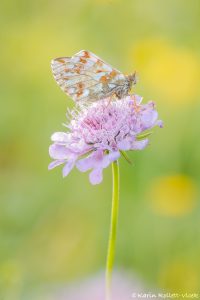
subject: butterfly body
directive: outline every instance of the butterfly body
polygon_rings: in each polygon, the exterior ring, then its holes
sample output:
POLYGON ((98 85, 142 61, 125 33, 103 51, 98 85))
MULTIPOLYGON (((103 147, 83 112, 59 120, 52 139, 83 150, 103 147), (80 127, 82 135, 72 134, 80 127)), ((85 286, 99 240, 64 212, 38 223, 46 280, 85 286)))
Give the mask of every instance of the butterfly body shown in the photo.
POLYGON ((128 95, 132 87, 132 85, 136 84, 136 74, 126 75, 115 69, 106 63, 94 54, 88 51, 83 50, 71 57, 64 57, 53 59, 51 65, 54 77, 56 81, 63 91, 68 95, 76 102, 91 102, 101 100, 101 99, 114 96, 120 99, 121 98, 128 95))

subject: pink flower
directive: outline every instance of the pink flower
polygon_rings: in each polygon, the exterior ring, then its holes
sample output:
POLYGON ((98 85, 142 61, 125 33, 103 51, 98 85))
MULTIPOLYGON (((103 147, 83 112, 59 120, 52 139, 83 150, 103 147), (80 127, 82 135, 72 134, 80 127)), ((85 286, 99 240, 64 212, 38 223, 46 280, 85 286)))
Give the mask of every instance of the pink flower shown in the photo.
POLYGON ((67 125, 67 132, 57 132, 53 134, 51 138, 53 142, 49 149, 49 154, 54 160, 49 166, 49 170, 59 165, 64 164, 63 171, 63 176, 67 176, 75 165, 81 172, 85 172, 91 170, 89 177, 92 184, 97 184, 101 182, 103 177, 102 173, 103 169, 109 166, 114 161, 120 157, 121 151, 134 150, 141 150, 145 148, 149 141, 147 137, 141 140, 137 138, 145 131, 157 125, 162 127, 162 122, 157 120, 158 115, 153 102, 149 102, 143 105, 141 104, 142 98, 136 95, 132 95, 116 101, 110 101, 106 99, 96 102, 87 107, 83 107, 78 110, 73 110, 68 114, 69 122, 67 125))
MULTIPOLYGON (((90 278, 77 282, 75 282, 68 286, 59 288, 52 296, 52 299, 61 300, 105 300, 105 285, 104 272, 90 278)), ((135 276, 125 272, 121 272, 117 271, 119 272, 114 272, 112 284, 113 284, 112 291, 113 300, 128 300, 138 299, 137 295, 140 294, 140 295, 144 294, 145 288, 144 283, 135 276)))

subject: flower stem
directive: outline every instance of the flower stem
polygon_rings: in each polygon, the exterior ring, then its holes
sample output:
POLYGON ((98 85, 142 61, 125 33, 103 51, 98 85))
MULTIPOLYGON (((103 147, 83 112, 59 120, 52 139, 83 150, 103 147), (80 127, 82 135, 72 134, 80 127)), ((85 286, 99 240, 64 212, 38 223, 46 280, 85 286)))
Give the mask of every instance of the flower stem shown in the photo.
POLYGON ((115 253, 115 245, 116 241, 117 225, 118 216, 119 198, 119 168, 118 161, 114 161, 112 164, 112 176, 113 180, 112 199, 112 206, 111 217, 110 230, 108 248, 107 256, 106 273, 106 300, 111 300, 111 285, 112 275, 113 265, 115 253))

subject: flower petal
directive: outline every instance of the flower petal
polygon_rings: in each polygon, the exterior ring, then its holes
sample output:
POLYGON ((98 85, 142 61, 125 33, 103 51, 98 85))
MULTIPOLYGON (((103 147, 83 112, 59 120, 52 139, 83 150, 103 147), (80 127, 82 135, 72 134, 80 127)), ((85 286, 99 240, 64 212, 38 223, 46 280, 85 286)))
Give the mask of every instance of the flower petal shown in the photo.
POLYGON ((103 160, 99 160, 96 165, 98 168, 103 168, 101 169, 106 168, 110 165, 110 162, 111 164, 109 157, 109 155, 108 154, 104 154, 103 158, 101 159, 103 160))
POLYGON ((49 147, 49 154, 51 158, 60 160, 65 159, 67 159, 70 153, 71 155, 71 152, 63 145, 53 144, 49 147))
POLYGON ((110 154, 106 154, 101 150, 97 150, 95 153, 94 157, 96 160, 94 166, 94 168, 99 168, 104 169, 102 168, 107 168, 113 160, 112 159, 112 154, 110 157, 110 154))
POLYGON ((63 175, 63 177, 66 177, 70 172, 73 168, 75 163, 75 161, 73 160, 71 160, 67 162, 62 171, 63 175))
POLYGON ((162 120, 158 120, 156 123, 156 125, 160 127, 161 128, 163 128, 164 127, 163 122, 162 120))
POLYGON ((143 139, 145 140, 138 141, 134 141, 131 146, 131 150, 141 150, 145 148, 149 142, 149 140, 147 139, 143 139))
POLYGON ((101 168, 97 168, 93 170, 89 175, 89 177, 91 184, 95 185, 101 183, 102 179, 103 179, 102 170, 101 168))
POLYGON ((70 137, 70 134, 68 134, 64 132, 55 132, 51 137, 51 139, 53 142, 64 143, 68 142, 70 137))
POLYGON ((64 160, 56 160, 52 162, 51 162, 48 167, 48 170, 50 170, 64 163, 66 161, 64 160))
POLYGON ((129 150, 131 146, 129 141, 126 139, 123 140, 119 142, 118 141, 118 145, 119 149, 125 151, 129 150))
MULTIPOLYGON (((146 128, 150 128, 155 125, 155 123, 157 119, 158 115, 157 111, 151 108, 148 108, 144 110, 141 114, 141 123, 143 130, 148 129, 146 128)), ((150 102, 149 106, 151 104, 150 102)))
POLYGON ((96 164, 96 159, 95 152, 93 153, 87 157, 79 160, 76 162, 76 166, 81 172, 85 172, 89 170, 90 169, 94 168, 96 164))
POLYGON ((116 160, 120 157, 120 152, 118 151, 112 151, 114 152, 110 152, 108 155, 108 156, 110 163, 116 160))
POLYGON ((144 98, 138 95, 133 95, 131 96, 133 101, 135 101, 137 105, 141 104, 141 103, 143 99, 144 98))

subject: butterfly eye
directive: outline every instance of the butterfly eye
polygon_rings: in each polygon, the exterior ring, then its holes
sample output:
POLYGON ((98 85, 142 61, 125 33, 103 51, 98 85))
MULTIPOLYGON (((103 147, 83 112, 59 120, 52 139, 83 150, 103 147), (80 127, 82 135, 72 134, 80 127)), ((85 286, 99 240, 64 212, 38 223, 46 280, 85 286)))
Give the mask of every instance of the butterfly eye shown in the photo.
POLYGON ((115 93, 116 97, 119 99, 123 98, 122 97, 122 89, 121 88, 117 89, 117 91, 115 93))

